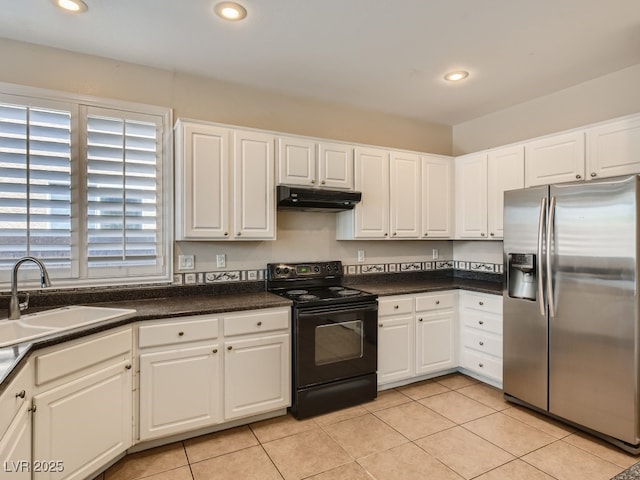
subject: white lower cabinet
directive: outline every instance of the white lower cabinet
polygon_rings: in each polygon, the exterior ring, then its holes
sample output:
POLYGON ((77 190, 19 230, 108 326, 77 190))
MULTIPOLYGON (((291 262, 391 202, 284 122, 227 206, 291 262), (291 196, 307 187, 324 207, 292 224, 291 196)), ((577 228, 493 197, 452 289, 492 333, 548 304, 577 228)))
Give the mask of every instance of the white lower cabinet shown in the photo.
POLYGON ((460 339, 460 366, 473 376, 492 384, 501 387, 502 383, 502 300, 501 296, 462 291, 460 295, 460 303, 459 307, 461 332, 460 339))
POLYGON ((413 377, 415 373, 414 360, 415 342, 413 308, 413 296, 396 296, 379 298, 378 339, 378 367, 377 382, 381 385, 413 377))
POLYGON ((103 466, 127 450, 132 444, 132 334, 130 328, 116 333, 100 334, 74 342, 63 348, 53 347, 36 356, 35 371, 36 384, 39 388, 39 393, 33 397, 33 460, 41 462, 50 462, 50 468, 43 468, 33 472, 33 479, 84 479, 94 474, 103 466))
POLYGON ((457 366, 456 345, 455 296, 453 292, 425 294, 416 296, 416 375, 421 375, 453 368, 457 366))
POLYGON ((30 480, 32 467, 31 445, 32 441, 31 428, 31 409, 29 404, 24 403, 19 409, 15 417, 2 437, 0 437, 0 461, 2 465, 2 471, 12 480, 30 480))

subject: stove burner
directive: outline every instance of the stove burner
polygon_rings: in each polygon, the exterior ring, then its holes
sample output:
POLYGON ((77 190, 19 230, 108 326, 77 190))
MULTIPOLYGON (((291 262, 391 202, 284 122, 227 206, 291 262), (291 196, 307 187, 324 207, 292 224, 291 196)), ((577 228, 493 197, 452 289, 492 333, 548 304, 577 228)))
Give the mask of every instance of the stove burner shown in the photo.
POLYGON ((361 292, 357 290, 347 289, 342 289, 338 291, 337 290, 337 294, 341 296, 348 296, 359 295, 361 292))
POLYGON ((340 286, 332 286, 327 288, 331 291, 339 291, 344 290, 344 287, 340 286))
POLYGON ((308 290, 298 289, 296 290, 290 290, 286 291, 286 294, 294 296, 299 295, 303 295, 308 294, 308 290))
POLYGON ((315 300, 319 298, 318 296, 310 294, 303 294, 298 297, 300 300, 304 300, 306 301, 311 300, 315 300))

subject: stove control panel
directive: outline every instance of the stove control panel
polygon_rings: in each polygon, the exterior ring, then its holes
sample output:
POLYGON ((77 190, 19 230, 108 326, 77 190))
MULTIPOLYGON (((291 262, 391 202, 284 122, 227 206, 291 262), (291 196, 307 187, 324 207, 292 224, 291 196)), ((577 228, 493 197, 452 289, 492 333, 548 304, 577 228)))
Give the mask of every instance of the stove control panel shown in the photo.
POLYGON ((342 266, 341 261, 331 261, 329 262, 295 263, 279 263, 267 265, 267 272, 269 280, 280 280, 310 278, 324 278, 329 277, 342 276, 342 266))

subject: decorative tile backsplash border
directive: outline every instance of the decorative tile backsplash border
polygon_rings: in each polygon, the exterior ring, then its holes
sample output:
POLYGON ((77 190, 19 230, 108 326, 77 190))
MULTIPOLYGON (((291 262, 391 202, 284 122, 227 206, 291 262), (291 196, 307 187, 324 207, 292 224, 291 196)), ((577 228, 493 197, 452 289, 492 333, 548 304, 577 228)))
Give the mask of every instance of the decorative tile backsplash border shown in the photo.
MULTIPOLYGON (((343 264, 344 275, 364 275, 380 273, 397 273, 419 271, 446 270, 454 269, 478 272, 503 274, 503 265, 483 262, 444 260, 423 262, 419 261, 412 262, 392 263, 358 264, 343 264)), ((173 285, 198 285, 224 283, 262 281, 266 279, 266 269, 256 270, 238 270, 207 272, 200 272, 178 273, 173 275, 173 285)))

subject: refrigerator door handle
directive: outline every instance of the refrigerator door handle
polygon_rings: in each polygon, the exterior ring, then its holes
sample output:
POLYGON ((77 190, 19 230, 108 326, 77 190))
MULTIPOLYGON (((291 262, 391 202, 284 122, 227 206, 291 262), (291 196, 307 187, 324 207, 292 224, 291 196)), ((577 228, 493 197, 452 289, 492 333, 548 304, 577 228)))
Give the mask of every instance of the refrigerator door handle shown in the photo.
POLYGON ((536 266, 537 286, 537 293, 539 301, 540 314, 544 317, 546 317, 546 304, 544 296, 543 275, 543 265, 542 261, 543 255, 543 231, 545 226, 547 203, 547 198, 546 196, 541 199, 539 218, 538 229, 537 260, 536 266))
POLYGON ((547 299, 549 307, 549 314, 552 319, 555 315, 555 307, 552 276, 552 266, 551 249, 554 231, 553 232, 556 201, 556 197, 551 197, 549 205, 549 211, 547 220, 546 237, 546 273, 547 295, 547 299))

